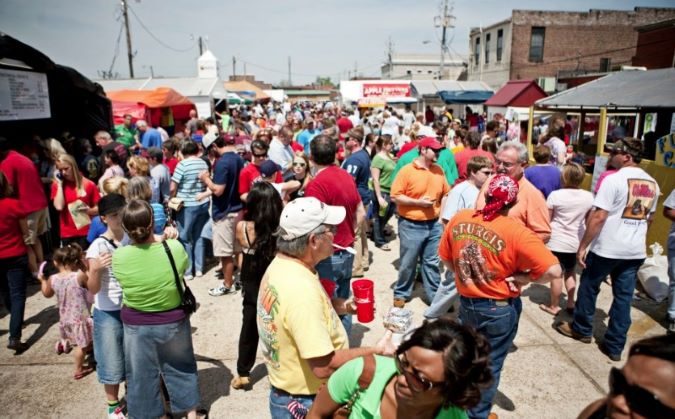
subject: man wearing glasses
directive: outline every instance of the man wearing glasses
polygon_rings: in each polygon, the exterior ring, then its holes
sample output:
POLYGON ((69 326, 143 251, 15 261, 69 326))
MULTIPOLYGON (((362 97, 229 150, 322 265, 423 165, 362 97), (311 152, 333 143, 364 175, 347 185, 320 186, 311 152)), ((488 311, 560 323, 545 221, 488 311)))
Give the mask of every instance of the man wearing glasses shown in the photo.
POLYGON ((596 303, 602 282, 610 274, 613 297, 608 326, 599 349, 613 361, 619 361, 626 342, 627 333, 631 324, 630 309, 637 278, 637 272, 646 257, 646 233, 657 206, 657 201, 660 194, 659 187, 655 180, 639 167, 643 150, 642 141, 632 138, 617 141, 610 149, 610 164, 620 169, 604 180, 593 203, 594 209, 587 222, 587 226, 577 253, 577 261, 584 269, 581 275, 573 323, 563 322, 556 325, 556 330, 565 336, 591 344, 596 303))
POLYGON ((438 221, 443 197, 449 192, 450 188, 443 171, 436 163, 441 152, 445 147, 433 138, 425 138, 419 142, 419 156, 410 164, 402 168, 396 177, 391 188, 391 199, 396 203, 399 216, 400 262, 398 280, 394 290, 394 306, 401 308, 411 299, 418 257, 421 261, 421 272, 427 300, 431 302, 436 294, 440 281, 439 259, 437 249, 444 228, 438 221))
MULTIPOLYGON (((496 155, 495 166, 496 174, 505 174, 516 180, 519 186, 518 198, 515 204, 508 209, 507 215, 519 222, 531 230, 546 243, 549 239, 551 232, 549 211, 545 199, 541 192, 524 177, 524 170, 528 163, 528 151, 526 145, 513 141, 502 143, 496 155)), ((476 209, 483 209, 485 205, 485 192, 489 182, 485 182, 479 194, 476 203, 476 209)))
POLYGON ((293 130, 289 127, 286 126, 281 129, 277 137, 272 138, 269 149, 269 158, 282 168, 282 176, 285 176, 291 172, 294 155, 293 149, 290 145, 293 138, 293 130))

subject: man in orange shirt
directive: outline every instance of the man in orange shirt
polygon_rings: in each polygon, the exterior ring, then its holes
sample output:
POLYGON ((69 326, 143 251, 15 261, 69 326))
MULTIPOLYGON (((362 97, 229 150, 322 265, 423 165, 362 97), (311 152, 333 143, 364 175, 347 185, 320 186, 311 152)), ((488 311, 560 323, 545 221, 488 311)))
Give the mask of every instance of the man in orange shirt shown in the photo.
POLYGON ((518 183, 511 177, 497 174, 486 186, 486 204, 482 210, 465 209, 459 212, 448 223, 440 243, 439 254, 447 269, 454 272, 457 289, 460 295, 460 306, 459 319, 464 324, 472 325, 487 338, 491 345, 490 362, 494 383, 482 392, 481 402, 469 412, 469 418, 487 418, 490 412, 492 401, 497 389, 503 363, 517 332, 519 318, 522 308, 520 297, 520 286, 532 282, 545 283, 563 276, 559 261, 532 231, 506 215, 518 196, 518 183))
MULTIPOLYGON (((528 164, 528 154, 527 147, 519 142, 511 141, 502 144, 496 154, 495 167, 497 174, 506 174, 518 182, 519 190, 516 203, 508 209, 507 215, 528 228, 545 242, 549 240, 551 232, 549 211, 542 193, 524 177, 524 169, 528 164)), ((483 209, 485 205, 485 191, 491 180, 488 180, 481 189, 476 204, 476 209, 483 209)))
POLYGON ((391 187, 391 199, 396 203, 399 216, 400 262, 399 267, 399 277, 394 292, 394 306, 402 308, 411 297, 418 258, 421 258, 421 273, 428 302, 432 301, 440 282, 440 273, 437 247, 444 228, 438 221, 441 208, 441 201, 450 189, 441 166, 435 164, 444 146, 432 138, 425 138, 419 142, 419 157, 399 171, 391 187))

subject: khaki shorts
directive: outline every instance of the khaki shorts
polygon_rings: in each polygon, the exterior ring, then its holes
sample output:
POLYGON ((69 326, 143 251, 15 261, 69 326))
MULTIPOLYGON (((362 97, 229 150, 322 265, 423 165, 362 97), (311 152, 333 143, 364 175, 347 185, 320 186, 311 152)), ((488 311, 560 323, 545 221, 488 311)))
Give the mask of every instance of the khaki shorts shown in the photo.
POLYGON ((212 240, 214 257, 229 257, 241 251, 240 247, 236 239, 236 225, 240 218, 241 212, 237 212, 235 213, 230 213, 225 217, 217 221, 213 222, 212 230, 213 234, 212 240))
POLYGON ((44 207, 44 209, 33 212, 27 215, 27 222, 29 233, 25 240, 25 244, 29 245, 33 245, 36 241, 39 236, 45 233, 48 229, 48 209, 44 207))

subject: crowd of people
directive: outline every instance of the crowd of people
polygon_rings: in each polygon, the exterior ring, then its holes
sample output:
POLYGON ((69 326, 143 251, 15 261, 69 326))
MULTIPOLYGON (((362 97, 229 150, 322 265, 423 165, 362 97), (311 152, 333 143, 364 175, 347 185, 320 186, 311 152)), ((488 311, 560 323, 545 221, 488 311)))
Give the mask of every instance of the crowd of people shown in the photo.
MULTIPOLYGON (((60 319, 56 354, 74 352, 74 380, 95 371, 106 395, 108 417, 167 417, 172 412, 185 412, 188 418, 208 416, 200 407, 197 367, 192 344, 186 282, 203 276, 213 262, 222 284, 207 290, 212 297, 243 294, 243 320, 238 342, 237 375, 230 384, 235 389, 247 389, 260 342, 270 381, 269 409, 273 418, 331 417, 340 412, 355 417, 489 418, 501 370, 518 329, 523 285, 550 283, 550 302, 539 307, 555 317, 563 310, 573 316, 573 322, 555 322, 558 333, 589 344, 592 340, 596 301, 601 283, 610 277, 613 297, 608 326, 599 349, 611 360, 620 361, 626 343, 637 273, 645 258, 646 234, 661 192, 656 181, 639 166, 644 144, 638 139, 624 138, 611 145, 608 169, 592 193, 581 189, 585 168, 568 159, 564 117, 553 116, 539 136, 532 167, 519 134, 466 108, 464 120, 455 117, 449 108, 416 113, 409 109, 360 110, 331 104, 282 104, 243 106, 200 120, 194 110, 186 123, 168 131, 127 115, 112 133, 101 129, 90 139, 38 139, 15 150, 7 139, 0 138, 0 289, 10 317, 8 348, 19 354, 28 349, 21 335, 28 283, 39 280, 44 297, 57 296, 60 319), (373 347, 349 348, 348 337, 356 309, 350 283, 369 269, 369 243, 388 253, 397 232, 400 252, 397 280, 393 287, 392 306, 402 310, 411 299, 416 282, 422 282, 425 321, 396 347, 389 332, 373 347), (120 402, 120 386, 126 382, 125 403, 120 402), (446 316, 458 307, 458 320, 446 316)), ((633 412, 649 417, 673 417, 675 400, 670 383, 675 375, 672 334, 634 344, 624 370, 611 370, 611 395, 586 409, 587 417, 633 412), (635 371, 641 363, 654 369, 652 380, 635 371)), ((669 236, 671 288, 668 329, 675 333, 675 226, 669 236)), ((663 214, 675 223, 675 192, 670 192, 663 214)))

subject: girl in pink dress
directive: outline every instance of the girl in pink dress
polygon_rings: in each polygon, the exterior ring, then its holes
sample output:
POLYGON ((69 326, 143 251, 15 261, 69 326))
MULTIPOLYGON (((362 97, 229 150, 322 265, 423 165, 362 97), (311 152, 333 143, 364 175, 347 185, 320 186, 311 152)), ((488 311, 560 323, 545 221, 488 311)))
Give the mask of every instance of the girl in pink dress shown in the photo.
POLYGON ((87 290, 84 286, 86 282, 86 276, 81 274, 85 270, 83 259, 84 255, 80 246, 75 242, 54 251, 53 260, 58 273, 52 275, 47 279, 42 272, 39 276, 43 295, 48 298, 57 295, 60 319, 59 323, 60 339, 55 346, 56 354, 69 353, 74 346, 75 369, 74 378, 78 380, 92 372, 94 368, 84 365, 85 355, 91 351, 93 322, 90 313, 91 299, 87 290))

